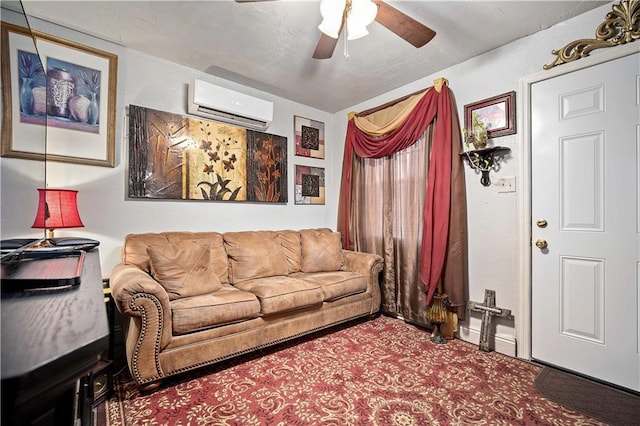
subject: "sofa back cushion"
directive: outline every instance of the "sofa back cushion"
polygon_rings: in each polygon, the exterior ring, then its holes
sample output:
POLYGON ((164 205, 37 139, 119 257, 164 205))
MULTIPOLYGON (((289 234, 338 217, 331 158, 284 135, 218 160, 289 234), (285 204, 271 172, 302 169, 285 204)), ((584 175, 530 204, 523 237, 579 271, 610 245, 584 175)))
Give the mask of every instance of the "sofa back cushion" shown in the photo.
POLYGON ((221 288, 221 284, 215 272, 210 259, 210 246, 206 240, 184 240, 174 243, 152 244, 147 247, 147 252, 150 260, 151 274, 166 290, 170 300, 174 300, 182 298, 201 295, 217 291, 221 288))
POLYGON ((195 233, 185 232, 167 232, 166 234, 168 242, 173 243, 185 240, 203 240, 209 242, 210 252, 210 260, 221 284, 228 284, 229 282, 228 260, 224 245, 222 234, 214 232, 199 232, 195 233))
POLYGON ((152 233, 130 234, 126 236, 122 250, 122 263, 136 265, 147 273, 151 272, 147 247, 151 245, 174 243, 184 240, 203 240, 209 242, 210 255, 210 259, 219 281, 223 284, 229 283, 228 272, 228 262, 221 234, 214 232, 166 232, 162 233, 152 233))
POLYGON ((320 272, 337 271, 342 269, 343 265, 341 234, 327 229, 308 229, 300 231, 302 259, 301 272, 320 272))
POLYGON ((143 234, 130 234, 126 236, 122 249, 121 256, 123 263, 137 266, 141 269, 150 274, 150 268, 149 257, 147 251, 148 245, 168 243, 165 235, 157 233, 145 233, 143 234))
POLYGON ((277 232, 285 257, 289 274, 301 272, 302 258, 300 234, 298 231, 288 230, 277 231, 277 232))
POLYGON ((229 261, 229 273, 231 285, 250 279, 275 276, 283 276, 288 275, 288 269, 283 247, 282 247, 277 231, 248 231, 244 232, 230 232, 223 234, 224 243, 229 261))

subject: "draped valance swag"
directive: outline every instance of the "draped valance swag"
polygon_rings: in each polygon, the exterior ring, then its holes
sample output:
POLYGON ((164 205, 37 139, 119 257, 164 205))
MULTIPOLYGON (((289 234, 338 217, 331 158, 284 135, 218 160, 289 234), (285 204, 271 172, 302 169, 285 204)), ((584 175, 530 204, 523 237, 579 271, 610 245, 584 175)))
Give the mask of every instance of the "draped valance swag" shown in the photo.
POLYGON ((350 207, 352 168, 354 156, 365 158, 379 158, 390 156, 411 146, 422 137, 430 124, 434 125, 423 214, 419 277, 425 288, 428 305, 444 274, 449 276, 449 284, 444 282, 444 289, 456 304, 464 301, 464 285, 466 273, 466 206, 464 194, 464 173, 458 165, 460 161, 457 154, 453 156, 453 147, 461 147, 460 132, 454 99, 445 79, 439 79, 434 82, 434 86, 382 107, 357 114, 351 113, 349 117, 345 146, 339 207, 338 228, 344 236, 344 245, 346 249, 352 248, 350 229, 350 207), (444 263, 455 260, 458 271, 452 271, 450 265, 444 263), (452 164, 454 165, 457 182, 452 184, 452 164), (456 206, 452 206, 452 191, 456 192, 456 206), (453 227, 454 235, 451 235, 451 218, 456 222, 453 227), (458 259, 446 259, 453 256, 458 259), (452 214, 452 207, 457 210, 452 214))

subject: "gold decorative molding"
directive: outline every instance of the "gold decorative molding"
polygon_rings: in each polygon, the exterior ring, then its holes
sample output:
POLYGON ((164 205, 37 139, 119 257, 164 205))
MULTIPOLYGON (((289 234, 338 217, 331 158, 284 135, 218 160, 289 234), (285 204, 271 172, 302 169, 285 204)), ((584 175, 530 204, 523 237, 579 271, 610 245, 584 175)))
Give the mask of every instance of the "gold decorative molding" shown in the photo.
POLYGON ((612 47, 632 42, 640 38, 640 0, 621 0, 619 4, 614 4, 611 11, 606 15, 605 20, 596 30, 595 39, 581 39, 571 42, 560 50, 553 50, 552 53, 558 57, 550 64, 547 64, 542 67, 546 70, 550 69, 555 66, 574 61, 581 58, 589 56, 590 51, 601 48, 612 47))

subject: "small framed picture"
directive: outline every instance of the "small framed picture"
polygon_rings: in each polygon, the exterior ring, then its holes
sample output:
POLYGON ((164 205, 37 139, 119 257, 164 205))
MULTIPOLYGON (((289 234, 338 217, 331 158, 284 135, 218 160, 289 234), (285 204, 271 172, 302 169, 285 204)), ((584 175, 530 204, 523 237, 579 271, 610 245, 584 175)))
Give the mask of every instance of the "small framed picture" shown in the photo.
POLYGON ((488 136, 490 138, 508 135, 516 133, 515 106, 515 92, 514 91, 493 97, 474 103, 468 104, 464 106, 465 123, 465 129, 472 129, 475 114, 478 118, 482 122, 487 130, 488 136))
POLYGON ((325 139, 324 123, 314 120, 298 116, 294 116, 295 155, 323 159, 325 158, 325 139))
POLYGON ((295 204, 306 205, 325 205, 325 169, 320 167, 316 167, 300 165, 295 165, 295 204))

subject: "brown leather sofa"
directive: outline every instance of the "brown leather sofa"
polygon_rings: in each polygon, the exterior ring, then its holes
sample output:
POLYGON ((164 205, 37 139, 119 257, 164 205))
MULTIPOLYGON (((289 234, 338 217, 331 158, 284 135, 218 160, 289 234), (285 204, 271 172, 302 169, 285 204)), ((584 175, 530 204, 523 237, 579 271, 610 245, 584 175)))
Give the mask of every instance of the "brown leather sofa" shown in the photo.
POLYGON ((214 363, 360 317, 375 314, 380 306, 379 274, 383 266, 383 259, 378 255, 342 250, 339 233, 324 228, 303 230, 230 232, 222 234, 213 232, 192 233, 180 232, 133 234, 126 236, 122 252, 122 262, 113 269, 110 280, 112 294, 118 309, 128 317, 125 342, 128 365, 133 378, 142 389, 154 389, 163 378, 214 363))

